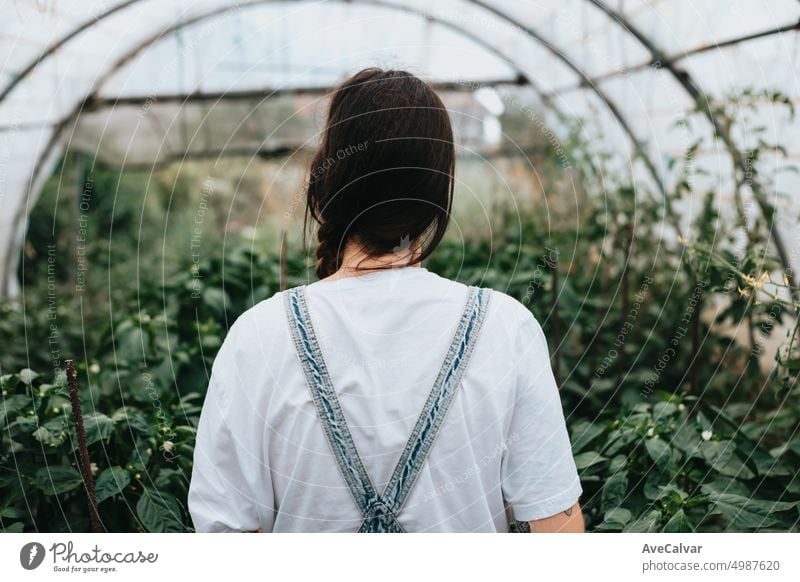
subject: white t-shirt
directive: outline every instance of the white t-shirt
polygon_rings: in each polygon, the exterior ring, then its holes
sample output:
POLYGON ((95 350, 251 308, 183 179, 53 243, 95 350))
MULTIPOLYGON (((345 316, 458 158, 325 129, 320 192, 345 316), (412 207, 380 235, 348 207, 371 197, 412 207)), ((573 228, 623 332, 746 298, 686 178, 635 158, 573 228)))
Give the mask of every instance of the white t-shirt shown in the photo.
MULTIPOLYGON (((208 392, 199 421, 188 503, 196 531, 357 531, 362 520, 331 453, 313 403, 288 326, 281 292, 246 311, 232 326, 213 365, 208 392)), ((519 521, 527 521, 555 515, 573 505, 582 494, 542 328, 526 307, 508 295, 493 290, 485 319, 459 390, 409 496, 398 516, 399 524, 408 532, 507 532, 506 501, 519 521)), ((306 289, 309 311, 325 360, 358 451, 377 490, 383 491, 440 369, 466 301, 467 287, 439 276, 421 267, 412 266, 330 281, 313 282, 306 289)))

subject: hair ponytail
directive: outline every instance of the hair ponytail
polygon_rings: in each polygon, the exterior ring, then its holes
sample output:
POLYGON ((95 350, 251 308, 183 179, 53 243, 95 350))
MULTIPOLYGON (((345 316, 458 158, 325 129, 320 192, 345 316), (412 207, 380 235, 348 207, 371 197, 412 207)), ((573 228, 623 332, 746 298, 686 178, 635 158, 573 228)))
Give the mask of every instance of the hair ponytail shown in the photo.
POLYGON ((424 243, 412 262, 419 262, 427 258, 444 236, 451 213, 455 159, 452 129, 447 111, 438 95, 429 85, 408 72, 370 68, 361 71, 343 82, 332 93, 328 115, 319 148, 310 166, 307 185, 306 224, 310 216, 319 226, 316 270, 318 277, 324 278, 336 272, 341 265, 345 247, 349 241, 356 239, 367 256, 383 256, 409 240, 424 243))
POLYGON ((329 222, 325 222, 320 225, 317 232, 318 242, 316 249, 316 274, 321 279, 329 276, 336 272, 341 265, 344 252, 345 241, 344 230, 336 228, 329 222))

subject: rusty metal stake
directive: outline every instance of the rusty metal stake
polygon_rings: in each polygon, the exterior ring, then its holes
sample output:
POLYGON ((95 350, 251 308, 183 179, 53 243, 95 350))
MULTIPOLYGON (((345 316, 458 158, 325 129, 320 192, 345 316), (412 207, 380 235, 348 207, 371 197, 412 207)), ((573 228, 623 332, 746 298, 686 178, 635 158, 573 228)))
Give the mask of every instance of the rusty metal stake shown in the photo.
POLYGON ((80 465, 89 502, 89 509, 91 529, 95 533, 104 533, 98 510, 94 482, 92 474, 87 442, 77 385, 75 368, 72 360, 65 360, 65 367, 69 388, 69 394, 72 406, 73 417, 78 443, 80 465))

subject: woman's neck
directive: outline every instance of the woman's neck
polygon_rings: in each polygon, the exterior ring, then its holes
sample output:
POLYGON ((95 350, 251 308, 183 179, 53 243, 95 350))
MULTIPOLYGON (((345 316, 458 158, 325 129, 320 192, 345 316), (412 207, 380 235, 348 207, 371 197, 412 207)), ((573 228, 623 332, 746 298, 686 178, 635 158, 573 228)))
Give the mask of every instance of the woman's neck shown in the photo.
POLYGON ((400 268, 410 266, 419 266, 419 263, 409 264, 419 254, 420 248, 417 242, 408 243, 403 241, 396 247, 396 251, 377 256, 371 256, 363 250, 363 246, 352 240, 347 242, 340 267, 336 272, 323 280, 332 280, 360 275, 373 272, 378 269, 385 269, 400 268))

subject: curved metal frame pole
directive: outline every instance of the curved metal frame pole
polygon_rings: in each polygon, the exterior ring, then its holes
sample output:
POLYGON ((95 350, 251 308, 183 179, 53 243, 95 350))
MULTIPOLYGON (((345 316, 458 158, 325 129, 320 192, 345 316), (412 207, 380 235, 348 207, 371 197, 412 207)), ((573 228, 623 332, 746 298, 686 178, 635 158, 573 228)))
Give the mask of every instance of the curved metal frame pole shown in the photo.
MULTIPOLYGON (((146 39, 127 51, 99 76, 85 98, 66 116, 54 125, 53 133, 38 157, 28 184, 35 184, 37 178, 44 168, 44 163, 50 156, 67 127, 76 120, 84 108, 91 107, 96 94, 114 73, 124 66, 144 50, 178 30, 204 21, 224 13, 234 6, 238 9, 291 0, 250 0, 244 3, 224 5, 176 23, 146 39)), ((457 25, 429 14, 417 11, 420 16, 456 32, 471 40, 507 64, 518 73, 518 83, 529 85, 537 94, 545 106, 555 111, 559 110, 539 87, 527 77, 521 67, 496 47, 481 37, 457 25)), ((40 63, 59 47, 88 26, 83 25, 55 43, 35 60, 36 64, 40 63)), ((390 9, 405 10, 405 6, 381 0, 348 0, 362 4, 380 6, 390 9)), ((7 254, 4 270, 6 274, 10 273, 17 258, 17 250, 7 254)), ((19 208, 14 222, 18 223, 31 205, 27 204, 19 208)), ((93 22, 101 20, 114 13, 116 8, 99 16, 93 22)), ((130 0, 125 6, 132 4, 141 0, 130 0)), ((33 70, 32 66, 26 68, 27 74, 33 70)), ((9 92, 7 91, 0 97, 0 101, 9 92)), ((29 192, 29 198, 37 195, 29 192)))
MULTIPOLYGON (((608 96, 596 86, 588 76, 584 73, 554 45, 535 31, 521 24, 518 20, 479 0, 463 0, 478 6, 520 29, 536 42, 541 44, 580 76, 582 80, 601 100, 609 110, 629 137, 636 152, 642 159, 665 200, 667 199, 666 189, 662 178, 643 146, 618 108, 608 96)), ((98 15, 89 22, 84 23, 48 47, 44 52, 19 74, 0 96, 0 103, 17 83, 28 75, 40 63, 81 32, 118 11, 141 0, 128 0, 98 15)), ((258 2, 237 3, 232 2, 219 10, 213 10, 214 14, 222 13, 234 6, 240 7, 267 2, 258 2)), ((361 3, 390 6, 400 9, 408 8, 387 3, 369 2, 361 0, 361 3)), ((480 44, 497 54, 497 48, 481 38, 480 44)), ((460 27, 448 23, 456 30, 469 35, 473 40, 479 38, 460 27)), ((543 103, 549 107, 549 97, 538 91, 543 103)), ((425 15, 428 19, 443 23, 448 21, 435 19, 430 15, 425 15)), ((519 65, 512 65, 519 70, 519 65)), ((425 14, 417 10, 418 14, 425 14)), ((347 2, 353 0, 341 0, 347 2)))
POLYGON ((613 101, 603 90, 599 88, 589 76, 557 46, 537 31, 527 26, 493 6, 481 0, 462 0, 480 7, 518 28, 538 43, 575 73, 581 80, 582 85, 593 92, 601 100, 629 137, 636 151, 649 170, 667 204, 669 203, 665 185, 661 176, 644 147, 633 131, 627 120, 613 101))
MULTIPOLYGON (((601 0, 587 0, 605 13, 611 19, 633 36, 651 54, 653 61, 669 71, 689 95, 711 123, 717 136, 722 140, 731 157, 736 170, 735 177, 738 189, 745 184, 744 177, 748 172, 743 155, 734 142, 728 125, 715 116, 711 110, 708 97, 688 72, 675 66, 674 60, 666 57, 660 48, 622 15, 601 0)), ((793 288, 797 289, 797 280, 790 261, 788 252, 782 236, 773 223, 770 229, 770 236, 774 244, 780 260, 793 288)), ((763 188, 755 177, 751 177, 749 181, 750 188, 763 216, 767 218, 771 216, 771 206, 764 196, 763 188)))
MULTIPOLYGON (((597 95, 628 136, 636 152, 646 166, 662 195, 665 205, 669 206, 669 200, 664 182, 652 160, 615 103, 579 67, 551 42, 534 30, 496 8, 480 0, 462 0, 478 6, 521 30, 530 38, 541 45, 578 75, 587 88, 597 95)), ((133 58, 140 52, 168 34, 178 29, 223 13, 234 7, 241 8, 277 2, 286 2, 292 0, 252 0, 245 3, 230 3, 183 21, 147 39, 121 57, 99 80, 86 98, 76 109, 57 124, 47 146, 38 159, 33 172, 34 179, 41 170, 42 162, 53 148, 70 121, 74 119, 111 74, 133 58)), ((141 0, 129 0, 93 18, 91 23, 85 23, 54 43, 15 79, 14 86, 40 63, 67 42, 95 23, 141 0)), ((505 55, 491 43, 457 25, 415 9, 418 14, 465 36, 500 58, 516 70, 522 72, 521 66, 505 55)), ((375 0, 342 0, 340 1, 382 6, 392 9, 406 10, 406 6, 375 0)), ((556 110, 550 97, 537 88, 527 76, 522 74, 521 78, 535 90, 546 107, 556 110)), ((12 90, 13 86, 6 88, 0 97, 0 101, 12 90)), ((674 224, 675 229, 680 233, 679 225, 674 224)))

